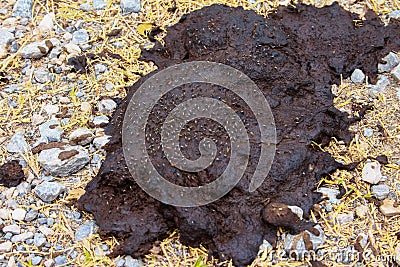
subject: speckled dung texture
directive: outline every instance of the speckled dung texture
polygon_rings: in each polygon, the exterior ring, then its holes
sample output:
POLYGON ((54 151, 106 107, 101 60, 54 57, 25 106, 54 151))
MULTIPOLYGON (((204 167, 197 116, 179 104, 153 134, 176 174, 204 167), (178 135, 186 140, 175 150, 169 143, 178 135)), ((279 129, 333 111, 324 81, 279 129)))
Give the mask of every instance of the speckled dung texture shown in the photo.
MULTIPOLYGON (((164 47, 158 44, 149 51, 143 51, 141 60, 154 62, 160 70, 178 63, 197 60, 205 60, 223 63, 244 72, 259 86, 270 104, 275 120, 278 140, 277 151, 271 171, 262 186, 254 193, 247 192, 249 178, 256 165, 259 152, 259 130, 253 114, 243 101, 227 90, 204 84, 189 85, 174 89, 155 106, 149 118, 146 131, 148 135, 147 144, 153 164, 165 178, 180 185, 193 186, 209 182, 221 172, 229 159, 225 152, 229 144, 229 139, 219 125, 209 120, 201 120, 191 123, 182 131, 181 144, 184 156, 196 158, 199 138, 208 136, 220 144, 219 151, 221 158, 209 168, 196 175, 180 171, 168 164, 159 146, 161 126, 168 113, 173 107, 190 98, 198 96, 209 96, 223 100, 238 112, 250 134, 251 156, 246 173, 237 186, 227 195, 214 203, 196 208, 178 208, 165 205, 147 195, 134 181, 126 167, 121 145, 121 131, 124 112, 133 93, 151 74, 128 89, 128 96, 118 108, 107 131, 113 137, 107 148, 107 157, 97 176, 88 184, 85 195, 79 200, 80 208, 93 213, 102 234, 115 236, 123 241, 113 254, 127 253, 136 257, 147 253, 155 241, 164 238, 169 230, 179 229, 182 243, 194 246, 202 244, 214 255, 221 258, 231 258, 236 266, 244 266, 253 260, 263 239, 273 242, 280 219, 267 219, 278 215, 265 213, 266 203, 282 203, 299 206, 304 210, 307 219, 310 210, 320 196, 314 192, 317 181, 323 176, 345 166, 338 163, 328 154, 311 145, 312 140, 325 146, 333 136, 348 143, 354 137, 348 130, 349 124, 357 118, 349 119, 348 114, 338 111, 333 105, 333 96, 330 88, 331 84, 339 83, 341 73, 345 79, 356 68, 362 69, 373 82, 376 78, 378 59, 384 57, 391 49, 400 50, 400 26, 398 22, 385 27, 374 13, 368 12, 361 28, 354 25, 359 16, 346 12, 336 4, 319 9, 311 6, 283 7, 266 19, 251 11, 216 5, 196 11, 182 18, 179 23, 169 28, 164 47), (275 221, 274 226, 264 221, 275 221)), ((291 232, 299 232, 310 225, 304 222, 292 223, 282 220, 281 225, 291 232)))

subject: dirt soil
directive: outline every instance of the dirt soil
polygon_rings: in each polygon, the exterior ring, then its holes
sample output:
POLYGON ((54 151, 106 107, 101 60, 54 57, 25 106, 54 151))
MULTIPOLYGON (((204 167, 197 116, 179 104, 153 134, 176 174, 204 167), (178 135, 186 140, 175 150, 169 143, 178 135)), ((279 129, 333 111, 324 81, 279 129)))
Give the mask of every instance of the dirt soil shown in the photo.
POLYGON ((277 227, 282 227, 295 234, 313 225, 293 218, 293 213, 280 217, 279 209, 273 208, 282 204, 301 206, 308 220, 310 210, 320 199, 320 195, 314 192, 318 179, 340 168, 347 168, 333 159, 330 154, 321 151, 314 143, 324 146, 334 137, 349 143, 354 135, 347 129, 352 122, 358 119, 336 109, 333 104, 332 84, 340 84, 341 74, 345 79, 358 67, 374 82, 376 78, 378 61, 391 50, 400 50, 400 22, 391 23, 386 28, 374 13, 369 11, 365 16, 368 20, 360 21, 358 15, 347 12, 336 4, 324 8, 302 5, 295 7, 282 7, 266 19, 251 11, 218 5, 207 7, 187 15, 177 24, 168 28, 164 46, 157 44, 152 49, 142 52, 141 60, 154 62, 160 70, 172 65, 189 61, 204 60, 222 63, 233 67, 245 73, 258 85, 271 106, 277 129, 277 151, 270 173, 259 189, 252 194, 247 191, 252 172, 256 166, 260 150, 259 144, 260 132, 253 113, 243 100, 225 89, 205 84, 195 84, 179 87, 170 92, 154 107, 146 128, 147 144, 153 165, 167 179, 181 185, 194 186, 210 182, 223 171, 229 159, 229 139, 221 126, 209 120, 201 119, 192 122, 182 131, 181 144, 184 155, 192 159, 199 155, 197 149, 200 138, 211 137, 219 146, 219 161, 198 174, 186 173, 169 165, 160 145, 161 125, 170 111, 177 105, 193 97, 208 96, 223 100, 238 112, 250 134, 251 155, 246 173, 237 186, 228 194, 212 204, 195 208, 179 208, 166 205, 150 197, 135 183, 126 166, 121 145, 121 131, 124 112, 133 93, 151 74, 142 78, 127 90, 129 95, 120 105, 106 131, 113 138, 106 148, 107 157, 98 174, 86 187, 86 192, 79 200, 79 208, 93 213, 102 235, 113 235, 123 242, 114 250, 113 255, 125 253, 136 257, 146 254, 156 241, 165 238, 169 230, 179 229, 182 244, 193 246, 204 245, 213 255, 223 259, 233 259, 235 266, 245 266, 255 258, 263 239, 273 242, 276 237, 277 227))

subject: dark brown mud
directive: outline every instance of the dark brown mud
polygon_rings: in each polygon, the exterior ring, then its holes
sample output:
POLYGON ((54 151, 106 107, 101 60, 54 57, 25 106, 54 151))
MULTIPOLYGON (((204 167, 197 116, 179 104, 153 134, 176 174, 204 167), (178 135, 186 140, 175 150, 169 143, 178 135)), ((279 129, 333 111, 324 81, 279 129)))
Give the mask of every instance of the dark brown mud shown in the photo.
POLYGON ((278 143, 275 158, 270 173, 259 189, 253 193, 248 192, 249 179, 256 166, 260 151, 259 144, 260 132, 253 113, 243 100, 229 90, 206 84, 195 84, 182 86, 171 91, 155 106, 149 117, 146 130, 148 151, 154 165, 163 177, 179 185, 194 186, 210 182, 223 171, 229 159, 229 138, 220 125, 210 120, 202 119, 189 123, 182 133, 181 141, 182 153, 192 159, 198 156, 198 140, 209 135, 219 146, 217 159, 211 167, 196 174, 183 172, 171 166, 166 159, 160 146, 160 132, 161 126, 168 113, 178 104, 192 97, 207 96, 223 100, 236 111, 243 121, 249 133, 252 152, 245 175, 231 192, 216 202, 198 208, 179 208, 163 204, 146 194, 135 182, 128 171, 121 146, 121 130, 124 113, 132 94, 151 74, 142 78, 128 90, 128 96, 120 105, 106 131, 113 138, 106 148, 107 157, 98 174, 87 186, 85 195, 79 200, 80 208, 90 212, 94 215, 103 235, 114 235, 123 242, 113 251, 114 255, 125 253, 138 257, 148 252, 156 240, 162 240, 170 229, 180 229, 181 242, 187 245, 196 246, 203 243, 216 257, 233 259, 235 266, 245 266, 253 261, 263 239, 274 242, 277 227, 283 227, 294 233, 310 228, 311 224, 301 221, 284 207, 288 205, 300 206, 304 211, 306 220, 313 205, 320 200, 320 196, 314 192, 317 181, 323 176, 343 167, 329 155, 312 146, 312 141, 326 146, 332 137, 349 142, 354 135, 347 129, 352 119, 334 107, 331 85, 340 82, 340 75, 347 78, 355 68, 362 69, 372 81, 376 81, 378 60, 385 56, 390 50, 400 50, 400 26, 398 22, 385 26, 374 13, 368 12, 362 26, 354 25, 359 16, 345 11, 336 4, 319 9, 311 6, 283 7, 266 19, 251 11, 217 5, 204 8, 187 15, 177 24, 169 28, 164 47, 159 44, 147 51, 143 51, 141 60, 154 62, 160 70, 172 65, 188 61, 203 60, 222 63, 233 67, 245 73, 257 84, 270 104, 276 122, 278 143))
POLYGON ((8 162, 0 166, 0 185, 8 187, 14 187, 18 185, 25 177, 24 173, 20 164, 15 160, 8 162))

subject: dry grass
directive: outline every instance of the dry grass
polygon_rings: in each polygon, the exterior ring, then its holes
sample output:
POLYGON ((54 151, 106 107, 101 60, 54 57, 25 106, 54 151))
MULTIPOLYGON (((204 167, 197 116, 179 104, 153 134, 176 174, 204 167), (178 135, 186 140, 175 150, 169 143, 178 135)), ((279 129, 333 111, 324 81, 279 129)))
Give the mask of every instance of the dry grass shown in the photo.
MULTIPOLYGON (((54 12, 56 17, 56 24, 61 28, 65 28, 69 22, 82 20, 91 37, 89 43, 95 45, 89 52, 99 53, 105 50, 122 56, 123 60, 105 58, 94 60, 90 64, 103 63, 108 65, 110 71, 97 80, 93 74, 68 74, 68 80, 62 80, 58 74, 55 80, 44 85, 32 83, 32 74, 26 77, 20 73, 25 62, 16 54, 10 55, 0 63, 0 70, 12 75, 24 89, 20 92, 9 94, 1 93, 4 97, 0 102, 0 162, 4 162, 10 156, 4 146, 18 129, 23 129, 32 136, 31 143, 38 136, 37 127, 31 127, 31 115, 36 114, 43 114, 43 108, 54 101, 60 109, 67 108, 72 116, 63 126, 67 134, 75 128, 88 125, 90 112, 82 110, 82 103, 94 107, 101 96, 125 97, 124 87, 132 84, 140 78, 136 73, 145 74, 155 69, 153 65, 138 61, 141 48, 151 46, 146 35, 150 25, 156 25, 165 30, 169 26, 177 22, 182 15, 211 4, 218 3, 253 9, 264 16, 279 5, 288 4, 288 1, 272 1, 258 0, 251 4, 247 1, 233 0, 208 1, 158 0, 142 0, 143 13, 126 16, 120 16, 118 1, 109 1, 105 10, 90 12, 81 11, 78 6, 86 1, 51 0, 43 1, 35 0, 32 24, 28 25, 29 31, 18 42, 21 48, 27 43, 53 37, 62 38, 54 33, 44 35, 40 34, 33 35, 33 31, 45 13, 54 12), (121 29, 121 36, 116 38, 106 35, 114 29, 121 29), (61 103, 54 97, 59 95, 69 97, 69 103, 61 103), (83 100, 75 96, 79 90, 84 91, 87 97, 83 100), (11 100, 19 104, 17 108, 9 108, 7 102, 11 100), (113 84, 114 88, 110 91, 105 90, 106 84, 113 84), (173 7, 177 7, 173 13, 167 10, 173 7)), ((377 251, 378 255, 393 255, 397 240, 394 235, 400 231, 400 216, 389 218, 383 216, 378 210, 377 206, 367 200, 371 196, 369 186, 360 180, 362 164, 354 172, 340 171, 322 181, 334 187, 341 185, 351 192, 332 212, 321 212, 319 221, 327 236, 326 248, 334 249, 340 245, 334 237, 350 245, 355 244, 355 239, 361 232, 369 235, 369 246, 377 251), (363 218, 357 218, 351 223, 342 226, 334 222, 338 214, 354 212, 355 206, 366 205, 369 213, 363 218)), ((391 163, 398 161, 400 156, 398 145, 400 136, 399 119, 400 109, 399 100, 396 95, 398 88, 393 87, 376 99, 371 100, 366 86, 357 86, 343 81, 339 88, 336 106, 350 112, 353 103, 371 104, 375 107, 361 122, 354 125, 353 129, 358 135, 348 148, 334 139, 327 149, 334 157, 347 163, 364 159, 368 156, 387 155, 391 163), (385 130, 385 134, 375 133, 371 139, 363 137, 362 132, 365 127, 376 128, 379 123, 385 130)), ((83 193, 83 188, 96 172, 87 169, 74 176, 78 181, 63 178, 60 180, 70 188, 69 195, 50 205, 40 203, 31 207, 39 210, 48 217, 53 217, 59 221, 51 227, 55 234, 47 240, 53 245, 61 244, 67 249, 73 248, 80 254, 74 259, 68 258, 68 265, 81 266, 113 266, 113 260, 103 255, 96 255, 95 249, 104 243, 112 249, 118 242, 114 238, 102 239, 96 234, 86 241, 74 244, 70 242, 78 225, 64 216, 64 211, 75 211, 69 205, 83 193)), ((232 265, 226 262, 217 264, 215 260, 207 261, 207 249, 186 247, 178 242, 178 232, 173 232, 169 238, 155 245, 151 253, 144 258, 150 266, 202 266, 202 264, 228 266, 232 265)), ((340 1, 346 9, 362 14, 367 6, 379 14, 385 14, 394 9, 400 9, 400 3, 396 0, 340 1)), ((5 254, 29 266, 30 254, 53 258, 62 252, 51 249, 48 253, 41 252, 37 247, 26 245, 26 252, 12 252, 5 254)), ((383 167, 381 172, 388 177, 387 183, 395 197, 399 198, 399 169, 397 165, 390 164, 383 167)), ((269 262, 267 253, 263 253, 251 266, 307 266, 309 262, 269 262)), ((26 172, 29 178, 39 177, 41 173, 36 156, 28 153, 23 155, 29 166, 26 172)), ((65 67, 65 61, 69 56, 64 51, 59 59, 48 62, 41 60, 32 61, 33 66, 40 67, 47 63, 65 67)), ((322 6, 334 1, 311 0, 303 2, 322 6)), ((341 266, 332 260, 326 259, 325 263, 330 266, 341 266)), ((372 261, 366 266, 384 266, 384 264, 372 261)), ((8 18, 10 15, 0 16, 0 23, 8 18)), ((28 223, 24 223, 27 228, 34 227, 28 223)), ((158 37, 161 42, 165 32, 158 37)), ((86 213, 84 220, 91 218, 86 213)), ((6 7, 13 3, 2 3, 6 7)))

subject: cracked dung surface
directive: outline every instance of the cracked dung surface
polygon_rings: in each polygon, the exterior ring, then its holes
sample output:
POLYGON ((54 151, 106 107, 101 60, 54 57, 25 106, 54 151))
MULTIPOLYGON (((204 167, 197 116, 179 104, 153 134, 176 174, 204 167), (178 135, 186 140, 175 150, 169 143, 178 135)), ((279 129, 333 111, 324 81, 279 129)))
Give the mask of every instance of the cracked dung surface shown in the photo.
POLYGON ((197 174, 181 172, 167 163, 159 145, 161 125, 168 113, 176 105, 194 96, 209 96, 223 100, 237 111, 250 133, 251 155, 246 173, 235 188, 225 196, 212 204, 195 208, 179 208, 163 204, 147 195, 134 181, 126 166, 121 145, 121 129, 124 112, 133 93, 151 74, 142 78, 128 89, 128 96, 120 105, 106 131, 112 138, 106 148, 107 157, 98 174, 87 186, 86 192, 79 201, 80 208, 93 213, 103 235, 113 235, 123 241, 114 251, 114 255, 125 253, 137 257, 147 253, 155 241, 165 238, 169 230, 179 229, 182 243, 193 246, 203 244, 214 255, 220 258, 231 258, 236 266, 245 266, 255 258, 262 240, 274 241, 277 227, 281 226, 294 233, 310 228, 311 224, 293 218, 290 212, 281 217, 274 207, 280 203, 299 206, 304 210, 307 220, 311 207, 321 198, 314 190, 320 177, 345 166, 338 163, 329 155, 311 146, 311 140, 326 146, 332 136, 349 142, 354 135, 347 129, 353 120, 333 106, 332 84, 340 82, 340 74, 347 78, 355 68, 360 68, 375 82, 378 61, 390 51, 400 49, 400 24, 394 21, 386 28, 375 14, 369 11, 362 27, 356 27, 353 21, 359 17, 342 9, 337 4, 319 9, 311 6, 283 7, 266 19, 252 11, 215 5, 194 12, 183 17, 179 23, 169 28, 164 47, 158 44, 153 48, 142 53, 141 60, 152 61, 161 69, 182 62, 201 60, 223 63, 244 72, 258 85, 270 104, 277 129, 277 151, 270 173, 259 189, 252 194, 247 191, 250 174, 254 170, 260 150, 258 146, 259 134, 257 123, 248 106, 234 94, 222 88, 205 84, 195 84, 182 86, 171 91, 154 107, 146 128, 148 152, 157 170, 167 179, 181 185, 192 186, 210 182, 225 166, 230 157, 224 153, 229 145, 229 139, 220 126, 210 120, 201 119, 189 123, 182 132, 181 141, 182 153, 190 158, 198 156, 197 144, 201 137, 209 136, 219 144, 220 160, 214 162, 213 166, 197 174))

